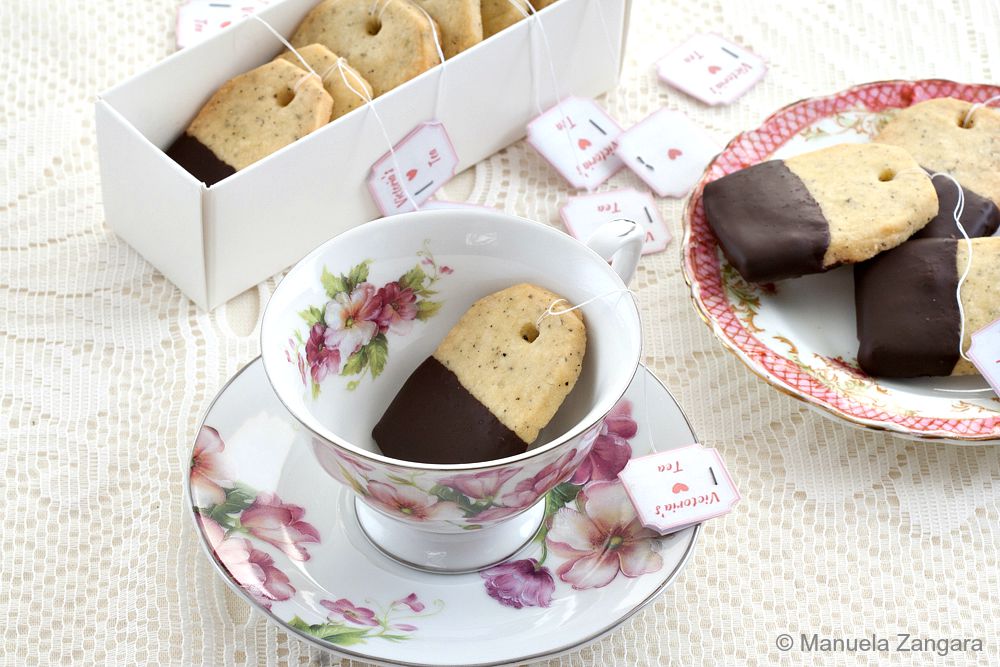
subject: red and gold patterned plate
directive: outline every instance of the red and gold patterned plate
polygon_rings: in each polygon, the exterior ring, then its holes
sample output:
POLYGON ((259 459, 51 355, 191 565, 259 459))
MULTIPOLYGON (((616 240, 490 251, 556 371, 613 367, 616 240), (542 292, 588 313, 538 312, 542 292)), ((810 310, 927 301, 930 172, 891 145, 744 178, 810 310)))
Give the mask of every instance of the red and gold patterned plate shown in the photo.
POLYGON ((756 129, 740 134, 713 160, 694 189, 685 212, 682 266, 696 309, 722 343, 759 376, 778 389, 827 414, 859 426, 919 439, 941 439, 964 444, 1000 440, 1000 402, 980 377, 889 380, 870 377, 858 368, 852 269, 845 266, 822 274, 768 284, 748 284, 724 258, 705 219, 702 197, 704 184, 751 165, 774 158, 784 158, 839 143, 869 141, 898 110, 931 98, 952 97, 978 103, 1000 93, 1000 87, 939 80, 904 81, 898 80, 859 85, 829 96, 805 99, 779 110, 756 129))

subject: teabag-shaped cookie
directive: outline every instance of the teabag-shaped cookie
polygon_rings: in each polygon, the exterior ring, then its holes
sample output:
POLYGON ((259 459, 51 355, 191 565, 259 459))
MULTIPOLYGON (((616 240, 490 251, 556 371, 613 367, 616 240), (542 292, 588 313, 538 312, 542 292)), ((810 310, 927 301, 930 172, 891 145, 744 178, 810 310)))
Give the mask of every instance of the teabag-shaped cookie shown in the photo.
MULTIPOLYGON (((958 308, 957 287, 969 256, 966 241, 947 239, 918 239, 907 243, 855 268, 855 293, 859 342, 858 363, 865 372, 875 376, 900 378, 924 376, 965 375, 977 373, 975 367, 959 355, 959 340, 963 319, 958 308)), ((962 287, 961 298, 965 329, 962 349, 967 351, 971 343, 971 334, 1000 317, 1000 237, 972 239, 972 262, 970 271, 962 287)))
POLYGON ((554 415, 579 378, 586 347, 586 329, 579 310, 539 318, 560 296, 531 284, 520 284, 481 298, 459 320, 433 354, 411 374, 373 430, 373 437, 385 456, 426 463, 468 463, 499 459, 524 452, 554 415))
POLYGON ((529 4, 523 0, 481 0, 481 8, 484 40, 525 18, 531 11, 529 4))
POLYGON ((925 169, 951 174, 966 188, 1000 205, 1000 110, 988 107, 978 107, 969 120, 968 127, 963 126, 971 108, 971 103, 951 98, 941 98, 924 101, 902 110, 883 128, 873 141, 905 148, 925 169))
POLYGON ((483 23, 479 0, 413 0, 416 4, 424 9, 437 23, 440 30, 440 41, 445 58, 450 58, 482 41, 483 37, 483 23))
POLYGON ((767 282, 821 272, 838 265, 863 261, 906 240, 937 214, 938 202, 932 181, 905 150, 881 144, 843 144, 783 160, 774 160, 755 165, 706 184, 703 199, 706 217, 728 261, 750 282, 767 282))
MULTIPOLYGON (((322 77, 323 87, 331 97, 333 105, 331 115, 331 121, 366 103, 365 96, 372 98, 372 86, 344 59, 338 64, 340 58, 326 47, 320 44, 312 44, 296 49, 312 70, 322 77)), ((289 62, 297 67, 303 67, 301 62, 292 51, 287 51, 277 57, 289 62)))
MULTIPOLYGON (((952 180, 940 176, 932 180, 940 203, 938 213, 929 223, 913 235, 910 240, 922 238, 963 238, 955 222, 954 214, 958 200, 958 189, 952 180)), ((993 202, 962 186, 964 197, 963 211, 959 219, 968 236, 973 238, 993 235, 1000 226, 1000 208, 993 202)))
POLYGON ((212 185, 317 129, 329 121, 332 109, 332 99, 318 80, 283 59, 267 63, 227 82, 205 104, 183 134, 165 152, 194 176, 208 185, 212 185))
POLYGON ((438 64, 440 60, 437 49, 438 28, 427 14, 408 0, 324 0, 309 12, 290 39, 295 48, 315 43, 322 44, 332 51, 346 58, 371 85, 376 96, 381 95, 438 64))

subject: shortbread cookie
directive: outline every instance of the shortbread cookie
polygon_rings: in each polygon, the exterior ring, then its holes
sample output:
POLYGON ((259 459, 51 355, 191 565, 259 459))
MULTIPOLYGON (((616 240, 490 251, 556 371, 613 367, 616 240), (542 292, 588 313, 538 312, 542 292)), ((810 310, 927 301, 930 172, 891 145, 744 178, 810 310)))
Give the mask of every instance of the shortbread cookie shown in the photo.
POLYGON ((412 0, 421 7, 436 21, 440 31, 440 41, 445 58, 450 58, 482 41, 483 37, 483 23, 479 0, 412 0))
MULTIPOLYGON (((296 49, 309 66, 321 77, 324 88, 332 98, 333 106, 331 121, 366 103, 365 97, 372 98, 372 87, 346 60, 341 58, 321 44, 312 44, 296 49)), ((298 67, 302 67, 301 61, 289 50, 277 57, 288 61, 298 67)))
POLYGON ((317 43, 346 58, 371 85, 376 96, 381 95, 440 63, 436 39, 438 28, 427 14, 408 0, 325 0, 310 11, 291 38, 292 45, 296 47, 317 43))
POLYGON ((330 96, 315 77, 305 76, 303 70, 284 61, 272 61, 230 80, 219 89, 202 108, 182 136, 167 149, 167 154, 194 176, 208 185, 212 185, 317 129, 329 121, 333 104, 330 96))
MULTIPOLYGON (((963 238, 953 218, 958 198, 958 189, 953 181, 939 176, 932 180, 938 197, 939 205, 938 214, 924 227, 912 236, 911 240, 921 238, 963 238)), ((1000 209, 995 203, 963 187, 964 205, 960 220, 968 236, 973 238, 991 236, 1000 228, 1000 209)))
POLYGON ((531 11, 528 3, 523 0, 481 0, 481 10, 483 25, 483 35, 485 39, 511 26, 526 17, 531 11))
MULTIPOLYGON (((858 364, 870 375, 899 378, 908 377, 976 374, 975 367, 960 357, 958 345, 962 321, 956 297, 958 282, 968 259, 967 243, 963 240, 941 239, 918 239, 907 243, 855 268, 855 295, 858 324, 859 351, 858 364)), ((967 351, 971 343, 971 334, 1000 317, 1000 237, 973 239, 972 265, 961 292, 965 326, 963 349, 967 351)))
POLYGON ((531 4, 535 11, 539 11, 544 8, 554 3, 558 0, 531 0, 531 4))
POLYGON ((373 437, 385 456, 428 463, 464 463, 498 459, 524 452, 554 415, 579 378, 586 347, 586 329, 579 311, 547 316, 537 323, 540 316, 561 297, 547 290, 530 284, 521 284, 481 298, 461 317, 431 357, 424 361, 408 379, 373 430, 373 437))
POLYGON ((953 176, 966 188, 1000 205, 1000 109, 979 107, 973 115, 968 127, 961 126, 973 104, 952 98, 941 98, 924 101, 902 110, 875 136, 875 141, 898 146, 908 150, 920 164, 929 170, 944 172, 953 176))
POLYGON ((739 171, 705 185, 703 201, 706 217, 730 263, 749 281, 766 282, 824 271, 837 265, 862 261, 903 242, 938 213, 938 201, 931 179, 904 150, 881 144, 843 144, 783 160, 772 160, 739 171))

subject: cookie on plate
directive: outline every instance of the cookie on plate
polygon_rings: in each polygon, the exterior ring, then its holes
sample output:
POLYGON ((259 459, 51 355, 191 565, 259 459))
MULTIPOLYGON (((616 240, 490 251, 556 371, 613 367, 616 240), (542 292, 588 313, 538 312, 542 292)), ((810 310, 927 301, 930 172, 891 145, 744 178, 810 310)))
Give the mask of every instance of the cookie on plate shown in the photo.
POLYGON ((481 10, 483 25, 483 35, 485 39, 511 26, 526 17, 531 11, 529 4, 523 0, 481 0, 481 10))
POLYGON ((329 122, 334 102, 318 80, 283 59, 264 64, 227 82, 205 104, 183 134, 165 152, 199 180, 211 185, 263 158, 329 122))
MULTIPOLYGON (((372 87, 345 59, 341 58, 321 44, 312 44, 296 49, 309 66, 321 77, 324 88, 331 97, 333 104, 331 121, 366 103, 365 96, 372 98, 372 87)), ((286 51, 277 57, 301 68, 303 63, 290 51, 286 51)))
POLYGON ((770 160, 730 174, 705 185, 703 199, 706 218, 729 262, 750 282, 767 282, 821 272, 838 265, 863 261, 896 246, 926 225, 938 212, 938 198, 930 178, 904 149, 882 144, 843 144, 781 160, 770 160))
POLYGON ((580 375, 586 347, 586 328, 579 310, 538 319, 560 296, 535 285, 520 284, 481 298, 463 315, 434 352, 409 377, 373 430, 373 437, 385 456, 428 463, 467 463, 498 459, 524 452, 552 418, 580 375))
POLYGON ((978 107, 969 122, 968 127, 962 126, 973 104, 952 98, 940 98, 925 101, 902 110, 883 128, 873 141, 905 148, 925 169, 951 174, 966 188, 1000 205, 1000 110, 987 107, 978 107))
MULTIPOLYGON (((912 236, 911 240, 921 238, 963 238, 954 220, 954 213, 958 200, 958 189, 953 181, 940 176, 932 179, 939 201, 938 214, 924 227, 912 236)), ((964 203, 963 211, 959 219, 968 236, 973 238, 993 235, 1000 226, 1000 208, 993 202, 963 187, 964 203)))
POLYGON ((377 97, 439 64, 436 37, 439 30, 427 13, 408 0, 325 0, 311 10, 296 30, 290 41, 297 48, 318 42, 346 59, 372 87, 374 93, 377 97))
POLYGON ((436 22, 441 32, 440 41, 445 58, 450 58, 482 41, 483 37, 483 23, 479 0, 411 0, 426 11, 436 22))
MULTIPOLYGON (((897 378, 976 374, 975 367, 959 355, 959 338, 963 320, 958 307, 957 286, 969 256, 967 241, 936 238, 913 240, 855 268, 855 294, 859 342, 858 363, 865 372, 875 376, 897 378)), ((968 350, 973 332, 1000 318, 1000 237, 972 239, 972 265, 961 291, 962 309, 964 313, 965 335, 962 341, 963 350, 968 350)))

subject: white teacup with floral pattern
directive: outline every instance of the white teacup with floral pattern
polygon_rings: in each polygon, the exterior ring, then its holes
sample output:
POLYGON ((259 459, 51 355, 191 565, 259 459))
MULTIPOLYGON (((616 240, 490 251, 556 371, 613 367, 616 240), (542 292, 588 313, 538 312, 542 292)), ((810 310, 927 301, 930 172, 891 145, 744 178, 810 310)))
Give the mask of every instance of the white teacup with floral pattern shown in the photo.
POLYGON ((295 265, 277 287, 266 308, 262 325, 262 356, 266 373, 278 398, 313 436, 315 456, 327 473, 356 491, 358 519, 367 536, 386 553, 413 566, 438 571, 468 571, 506 559, 532 537, 542 517, 545 494, 567 480, 588 454, 606 415, 626 390, 638 366, 641 349, 640 315, 626 286, 638 262, 645 232, 633 222, 617 221, 604 226, 585 245, 546 225, 494 212, 474 210, 437 210, 403 214, 364 224, 326 242, 295 265), (587 348, 580 379, 554 418, 527 452, 503 459, 469 464, 424 464, 381 456, 370 432, 410 373, 433 352, 455 322, 478 298, 523 281, 538 284, 581 306, 587 328, 587 348))

